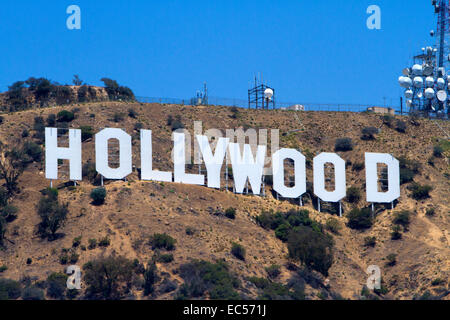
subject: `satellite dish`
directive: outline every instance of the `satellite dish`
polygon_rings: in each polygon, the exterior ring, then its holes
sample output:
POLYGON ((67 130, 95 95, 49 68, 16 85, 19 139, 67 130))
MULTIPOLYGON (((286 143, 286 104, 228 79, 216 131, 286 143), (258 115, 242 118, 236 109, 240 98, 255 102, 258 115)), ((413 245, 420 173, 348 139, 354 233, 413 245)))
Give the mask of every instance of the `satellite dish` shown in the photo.
POLYGON ((422 92, 418 92, 417 94, 417 98, 421 99, 423 96, 422 92))
POLYGON ((406 103, 407 107, 411 107, 412 103, 412 100, 407 100, 406 103))
POLYGON ((412 73, 415 75, 422 75, 423 68, 422 65, 416 64, 412 67, 412 73))
POLYGON ((405 68, 402 70, 402 74, 407 77, 410 75, 410 69, 409 68, 405 68))
POLYGON ((445 80, 442 78, 438 78, 437 81, 437 85, 439 89, 443 89, 445 86, 445 80))
POLYGON ((434 70, 433 67, 434 66, 426 65, 425 65, 423 69, 423 74, 426 76, 430 76, 432 75, 434 70))
POLYGON ((273 90, 269 88, 267 88, 266 90, 265 88, 264 94, 265 98, 269 100, 271 100, 273 96, 273 90))
POLYGON ((413 91, 410 89, 409 89, 405 91, 405 96, 407 99, 411 99, 413 96, 413 91))
POLYGON ((437 99, 441 102, 445 102, 447 99, 447 95, 446 91, 442 90, 441 90, 437 92, 437 99))
POLYGON ((427 77, 425 81, 426 82, 426 86, 429 87, 433 87, 434 85, 434 78, 432 77, 427 77))
POLYGON ((427 88, 425 91, 425 96, 426 98, 431 100, 432 99, 434 98, 435 94, 435 93, 434 89, 430 88, 427 88))
POLYGON ((411 87, 412 86, 412 82, 411 78, 402 76, 400 77, 399 78, 399 82, 400 86, 407 89, 411 87))
POLYGON ((434 37, 434 30, 431 30, 430 32, 430 36, 434 37))
POLYGON ((414 83, 414 87, 419 88, 423 86, 423 78, 421 77, 415 77, 413 81, 414 83))

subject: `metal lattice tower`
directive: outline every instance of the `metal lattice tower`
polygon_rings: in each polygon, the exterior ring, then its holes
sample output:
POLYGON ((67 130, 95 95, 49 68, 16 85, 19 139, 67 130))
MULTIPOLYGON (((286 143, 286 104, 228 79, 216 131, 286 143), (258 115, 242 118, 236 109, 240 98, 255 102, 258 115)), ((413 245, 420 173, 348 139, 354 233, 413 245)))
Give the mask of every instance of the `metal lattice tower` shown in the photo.
POLYGON ((437 1, 432 1, 435 8, 435 12, 437 16, 437 27, 436 38, 437 40, 436 47, 438 50, 438 67, 445 67, 446 70, 449 70, 449 59, 448 59, 450 52, 450 0, 441 0, 437 1))

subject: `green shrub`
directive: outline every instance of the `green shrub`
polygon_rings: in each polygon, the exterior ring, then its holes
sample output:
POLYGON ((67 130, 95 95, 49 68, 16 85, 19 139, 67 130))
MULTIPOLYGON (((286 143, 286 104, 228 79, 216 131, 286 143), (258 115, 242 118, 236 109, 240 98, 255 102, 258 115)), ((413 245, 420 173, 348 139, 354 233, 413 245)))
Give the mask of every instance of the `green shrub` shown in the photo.
POLYGON ((1 215, 6 221, 7 222, 11 222, 17 218, 17 214, 18 210, 17 207, 10 205, 5 205, 1 210, 1 215))
POLYGON ((132 118, 136 118, 138 115, 138 114, 133 108, 129 108, 128 111, 128 116, 132 118))
POLYGON ((32 161, 36 162, 40 162, 42 160, 43 156, 43 152, 41 147, 37 144, 31 141, 26 141, 23 146, 23 153, 27 155, 31 160, 32 161))
POLYGON ((5 265, 1 265, 3 266, 0 266, 0 273, 2 273, 8 269, 9 268, 5 265))
POLYGON ((326 235, 313 230, 313 229, 303 226, 298 226, 296 232, 292 232, 289 234, 288 245, 288 249, 290 258, 296 259, 308 267, 321 273, 326 276, 328 275, 328 271, 333 262, 333 253, 332 255, 333 241, 331 236, 326 235))
POLYGON ((93 204, 98 205, 100 205, 104 203, 105 202, 106 194, 106 189, 104 188, 96 188, 91 192, 90 196, 93 201, 93 204))
POLYGON ((27 258, 26 263, 28 265, 30 265, 32 262, 32 258, 27 258))
POLYGON ((187 227, 185 230, 185 233, 188 235, 193 235, 195 233, 195 229, 191 227, 187 227))
POLYGON ((352 170, 355 171, 359 171, 363 170, 365 166, 364 162, 356 162, 352 164, 352 170))
POLYGON ((77 247, 81 244, 82 236, 81 236, 74 238, 72 243, 72 247, 76 248, 77 247))
POLYGON ((335 234, 339 234, 342 227, 341 226, 340 222, 335 218, 328 218, 325 225, 327 230, 328 230, 335 234))
POLYGON ((391 128, 395 119, 392 115, 385 114, 384 116, 383 114, 382 121, 383 119, 383 124, 384 124, 389 127, 391 128))
POLYGON ((386 258, 386 265, 389 266, 393 266, 395 265, 397 261, 396 258, 397 260, 397 255, 395 254, 389 254, 386 258))
POLYGON ((275 229, 275 233, 276 237, 285 242, 288 240, 289 233, 291 229, 291 226, 288 224, 284 223, 280 225, 275 229))
POLYGON ((56 115, 54 114, 49 114, 47 118, 47 126, 50 127, 55 127, 56 125, 56 115))
POLYGON ((421 185, 417 183, 413 183, 409 188, 410 191, 412 191, 411 196, 413 199, 417 200, 421 200, 429 198, 430 196, 429 192, 432 191, 433 188, 431 186, 427 185, 421 185))
POLYGON ((274 279, 278 277, 281 274, 280 267, 281 266, 277 265, 274 264, 270 266, 265 268, 266 271, 269 277, 269 278, 274 279))
POLYGON ((203 297, 207 292, 209 295, 208 299, 217 300, 236 300, 240 298, 235 289, 239 287, 240 284, 238 278, 230 273, 228 265, 223 260, 213 263, 201 260, 195 260, 189 263, 181 265, 179 269, 179 273, 185 283, 181 286, 177 296, 178 299, 189 299, 203 297))
POLYGON ((0 278, 0 300, 14 300, 18 299, 21 295, 22 290, 21 286, 19 282, 14 280, 4 278, 0 278))
POLYGON ((246 250, 245 249, 241 244, 235 243, 233 241, 232 245, 231 252, 237 259, 245 261, 246 250))
POLYGON ((433 156, 439 158, 443 156, 444 149, 439 145, 435 146, 434 145, 433 152, 433 156))
POLYGON ((60 122, 70 122, 74 120, 75 118, 75 117, 74 113, 67 110, 61 110, 57 115, 57 121, 60 122))
POLYGON ((131 287, 134 273, 133 270, 133 262, 123 257, 110 256, 96 259, 87 263, 83 266, 84 276, 84 281, 87 287, 86 292, 86 296, 90 299, 94 299, 117 300, 123 298, 129 291, 131 287))
POLYGON ((97 246, 97 240, 95 239, 89 239, 88 242, 88 249, 91 250, 96 248, 97 246))
POLYGON ((169 251, 171 251, 175 249, 176 239, 173 238, 165 233, 161 234, 156 233, 150 237, 149 244, 152 245, 153 250, 154 249, 165 249, 169 251))
POLYGON ((72 264, 74 264, 78 261, 79 257, 79 254, 78 254, 74 252, 72 252, 69 258, 69 262, 72 264))
POLYGON ((81 131, 81 138, 82 142, 87 141, 85 140, 91 139, 94 135, 94 131, 92 127, 90 126, 82 126, 80 127, 81 131))
POLYGON ((396 129, 398 132, 405 133, 407 128, 407 126, 406 122, 399 120, 396 123, 396 129))
POLYGON ((395 225, 392 227, 391 238, 393 240, 398 240, 402 238, 401 227, 399 225, 395 225))
POLYGON ((47 295, 52 298, 62 300, 65 298, 65 294, 66 292, 68 275, 67 275, 63 273, 53 273, 48 276, 48 277, 46 281, 47 291, 47 295))
POLYGON ((375 134, 379 133, 378 132, 378 128, 372 127, 366 127, 362 129, 362 137, 360 137, 364 140, 374 140, 375 138, 375 134))
POLYGON ((427 209, 425 214, 427 215, 425 216, 434 216, 435 214, 435 208, 433 207, 431 208, 429 208, 427 209))
POLYGON ((361 193, 359 188, 352 186, 347 189, 347 194, 346 198, 348 202, 353 203, 357 203, 360 201, 361 197, 361 193))
POLYGON ((41 221, 38 226, 38 232, 43 238, 47 237, 50 241, 54 239, 58 230, 64 223, 66 219, 68 212, 68 204, 60 204, 58 201, 58 193, 56 189, 47 188, 38 204, 37 211, 41 219, 41 221))
POLYGON ((148 296, 149 294, 153 293, 154 289, 154 284, 158 281, 157 268, 156 264, 152 262, 150 264, 149 262, 147 269, 145 269, 144 274, 144 296, 148 296))
POLYGON ((347 226, 353 229, 367 229, 371 227, 373 223, 371 208, 367 208, 359 209, 355 208, 348 213, 347 216, 348 219, 347 226))
POLYGON ((376 243, 376 237, 374 236, 366 236, 364 239, 364 246, 369 247, 375 247, 376 243))
POLYGON ((336 140, 335 145, 335 151, 341 151, 346 152, 344 151, 349 151, 353 150, 353 143, 351 138, 340 138, 336 140))
POLYGON ((115 112, 113 116, 113 121, 117 123, 123 121, 125 116, 124 115, 124 114, 119 112, 115 112))
POLYGON ((266 211, 263 211, 260 215, 256 217, 256 220, 260 226, 261 226, 265 229, 271 229, 273 230, 277 228, 283 221, 284 220, 282 215, 278 212, 274 214, 274 213, 266 211))
POLYGON ((45 300, 43 290, 37 287, 33 286, 31 287, 25 288, 22 293, 22 299, 25 300, 45 300))
POLYGON ((399 212, 394 213, 393 222, 394 224, 403 226, 405 229, 409 226, 410 222, 410 218, 411 214, 410 212, 406 210, 403 210, 399 212))
POLYGON ((108 236, 105 236, 105 237, 99 240, 98 242, 98 246, 103 247, 108 247, 110 244, 110 240, 108 236))
POLYGON ((161 254, 156 256, 156 261, 158 262, 165 263, 169 263, 173 261, 174 259, 173 254, 161 254))
POLYGON ((225 215, 226 217, 230 219, 235 219, 236 213, 236 209, 231 207, 227 209, 226 208, 225 215))

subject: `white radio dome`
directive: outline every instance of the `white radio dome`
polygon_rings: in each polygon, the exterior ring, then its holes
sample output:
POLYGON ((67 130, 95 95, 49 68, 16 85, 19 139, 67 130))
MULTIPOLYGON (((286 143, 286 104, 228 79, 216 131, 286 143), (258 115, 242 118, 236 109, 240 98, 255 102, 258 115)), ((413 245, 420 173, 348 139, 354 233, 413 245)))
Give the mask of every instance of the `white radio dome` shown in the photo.
POLYGON ((265 88, 264 94, 265 98, 270 100, 273 96, 273 90, 269 88, 267 88, 266 90, 265 88))
POLYGON ((437 84, 438 88, 443 89, 445 86, 445 80, 442 78, 438 78, 437 80, 437 84))
POLYGON ((442 90, 441 90, 437 92, 437 97, 439 101, 444 102, 447 100, 447 95, 446 91, 442 90))
POLYGON ((401 87, 408 89, 409 88, 412 86, 412 82, 411 78, 402 76, 400 76, 398 80, 401 87))
POLYGON ((414 75, 422 75, 423 68, 422 65, 416 64, 412 67, 412 71, 414 75))
POLYGON ((434 78, 432 77, 427 77, 425 81, 426 82, 426 86, 428 87, 432 87, 434 84, 434 78))
POLYGON ((427 88, 425 91, 425 97, 428 99, 433 99, 435 95, 435 93, 434 89, 430 88, 427 88))
POLYGON ((412 100, 407 100, 406 103, 407 107, 411 107, 412 103, 412 100))
POLYGON ((405 91, 405 96, 407 99, 411 99, 413 96, 413 91, 410 89, 409 89, 405 91))
POLYGON ((414 80, 414 86, 417 88, 419 88, 423 86, 423 78, 421 77, 415 77, 414 80))

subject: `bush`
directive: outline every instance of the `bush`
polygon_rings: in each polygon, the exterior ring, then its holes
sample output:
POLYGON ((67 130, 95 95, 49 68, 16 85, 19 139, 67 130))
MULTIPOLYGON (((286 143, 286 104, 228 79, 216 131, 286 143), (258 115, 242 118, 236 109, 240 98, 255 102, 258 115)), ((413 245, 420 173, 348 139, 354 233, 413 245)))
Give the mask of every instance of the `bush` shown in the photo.
POLYGON ((155 263, 151 262, 152 263, 149 263, 147 268, 144 272, 144 296, 146 296, 154 292, 154 285, 158 280, 157 272, 157 268, 155 263))
POLYGON ((434 146, 433 151, 433 156, 439 158, 441 158, 443 155, 444 150, 441 146, 437 145, 438 146, 434 146))
POLYGON ((398 132, 405 133, 407 128, 407 126, 406 122, 399 120, 396 123, 396 129, 398 132))
POLYGON ((149 244, 153 246, 151 247, 154 249, 165 249, 169 251, 171 251, 175 249, 176 240, 170 236, 165 233, 162 234, 155 234, 150 237, 149 244))
POLYGON ((245 249, 241 244, 235 243, 233 241, 232 245, 231 252, 236 258, 240 260, 245 261, 246 250, 245 249))
POLYGON ((369 247, 375 247, 376 243, 376 237, 374 236, 368 236, 364 238, 364 246, 369 247))
POLYGON ((41 161, 43 156, 43 152, 40 146, 37 144, 31 141, 26 141, 23 146, 23 153, 25 153, 31 160, 35 162, 39 162, 41 161))
POLYGON ((56 115, 54 114, 49 114, 47 118, 47 126, 50 127, 55 127, 56 125, 56 115))
POLYGON ((49 188, 44 192, 44 196, 40 200, 38 204, 37 211, 41 219, 41 221, 38 226, 38 232, 43 238, 47 237, 49 240, 53 240, 55 238, 57 230, 62 227, 66 219, 68 212, 68 204, 60 204, 58 201, 58 193, 56 189, 49 188))
POLYGON ((280 212, 279 214, 278 212, 275 214, 271 212, 265 211, 263 211, 260 215, 256 217, 256 219, 257 223, 265 229, 270 229, 274 230, 275 229, 282 223, 283 223, 283 217, 280 212))
POLYGON ((171 123, 171 130, 174 131, 178 130, 179 129, 183 129, 185 128, 184 124, 183 124, 180 116, 178 115, 177 115, 175 120, 172 120, 171 123))
POLYGON ((397 255, 395 254, 389 254, 386 258, 386 266, 394 266, 396 264, 397 260, 396 261, 397 255))
POLYGON ((395 213, 393 218, 393 222, 394 224, 403 226, 405 229, 409 226, 410 222, 410 217, 411 213, 410 212, 406 210, 402 210, 402 211, 395 213))
POLYGON ((14 300, 18 299, 21 295, 21 290, 22 292, 21 286, 19 282, 14 280, 4 278, 0 278, 0 300, 14 300))
POLYGON ((431 207, 433 208, 429 208, 427 209, 425 215, 431 217, 429 216, 434 216, 435 214, 435 208, 431 207))
POLYGON ((158 262, 165 263, 169 263, 173 261, 174 259, 173 254, 161 254, 156 256, 156 261, 158 262))
POLYGON ((315 231, 310 228, 303 226, 297 227, 297 232, 292 232, 289 234, 288 245, 288 249, 290 258, 296 259, 308 267, 321 273, 325 276, 328 276, 328 271, 333 262, 333 253, 332 255, 333 242, 332 237, 315 231))
POLYGON ((230 219, 235 219, 236 211, 236 209, 231 207, 227 209, 226 208, 225 215, 226 217, 230 219))
POLYGON ((105 236, 105 237, 99 240, 98 242, 98 246, 101 247, 108 247, 110 244, 110 240, 108 236, 105 236))
POLYGON ((383 124, 384 124, 389 127, 391 128, 395 119, 392 115, 385 114, 387 115, 383 115, 382 120, 383 120, 383 124))
POLYGON ((18 210, 17 207, 10 205, 5 205, 1 210, 1 215, 6 221, 7 222, 11 222, 17 218, 17 214, 18 210))
POLYGON ((66 110, 61 110, 57 115, 57 121, 60 122, 70 122, 74 120, 75 118, 75 116, 73 112, 66 110))
POLYGON ((379 133, 378 132, 378 129, 374 127, 366 127, 362 129, 362 137, 360 137, 364 140, 374 140, 375 138, 375 134, 379 133))
POLYGON ((411 192, 412 190, 411 197, 416 200, 421 200, 429 198, 430 196, 429 192, 432 191, 433 188, 431 186, 427 185, 421 185, 417 183, 412 184, 409 189, 411 192))
POLYGON ((269 278, 274 279, 278 277, 281 274, 280 267, 281 266, 277 265, 274 264, 266 268, 265 269, 269 277, 269 278))
POLYGON ((119 257, 109 256, 111 257, 100 258, 89 262, 83 266, 84 276, 84 280, 87 286, 86 293, 87 297, 91 299, 96 299, 117 300, 123 298, 129 291, 132 285, 133 273, 133 262, 123 257, 119 257))
POLYGON ((402 238, 401 227, 399 225, 395 225, 392 227, 391 238, 393 240, 398 240, 402 238))
POLYGON ((124 114, 122 113, 117 112, 115 113, 114 113, 113 117, 113 121, 117 123, 123 121, 124 119, 124 114))
POLYGON ((136 118, 138 115, 138 114, 134 109, 130 108, 129 110, 128 108, 128 116, 132 118, 136 118))
POLYGON ((291 231, 291 226, 288 224, 284 223, 280 225, 275 229, 275 234, 277 238, 278 238, 284 242, 286 242, 288 239, 289 232, 291 231))
POLYGON ((195 233, 195 229, 191 227, 187 227, 185 230, 185 232, 186 234, 191 236, 192 235, 195 233))
POLYGON ((355 187, 349 187, 347 190, 347 194, 346 198, 348 202, 353 203, 357 203, 360 201, 361 197, 361 193, 359 188, 355 187))
POLYGON ((82 236, 80 236, 75 238, 74 238, 72 243, 72 247, 76 248, 77 247, 81 244, 81 242, 82 236))
POLYGON ((100 205, 104 203, 105 202, 106 194, 106 189, 104 188, 96 188, 91 192, 90 196, 93 201, 93 204, 96 205, 100 205))
POLYGON ((348 213, 347 216, 348 219, 347 226, 353 229, 367 229, 371 227, 373 223, 371 208, 367 208, 359 209, 355 208, 348 213))
POLYGON ((97 246, 97 240, 95 239, 89 239, 88 242, 88 249, 90 249, 91 250, 96 248, 97 246))
POLYGON ((62 273, 53 273, 48 276, 48 277, 46 281, 47 291, 47 295, 52 298, 57 299, 63 300, 65 297, 66 290, 67 286, 67 281, 68 277, 66 274, 62 273))
POLYGON ((341 151, 346 152, 344 151, 349 151, 353 150, 353 144, 351 138, 339 138, 341 139, 337 139, 335 143, 335 151, 341 151))
POLYGON ((45 300, 43 290, 37 287, 33 286, 34 287, 29 287, 24 289, 22 293, 22 299, 25 300, 45 300))
POLYGON ((228 265, 223 261, 217 261, 216 264, 201 260, 194 260, 194 261, 180 266, 179 273, 185 282, 181 287, 178 293, 177 299, 189 299, 202 297, 207 293, 209 293, 209 299, 232 300, 236 300, 240 298, 235 288, 239 287, 239 279, 230 273, 228 265))
POLYGON ((93 128, 90 126, 82 126, 80 127, 81 131, 81 139, 83 143, 85 141, 92 138, 94 134, 93 128))
POLYGON ((340 223, 337 219, 333 218, 328 218, 325 225, 328 230, 335 234, 339 234, 341 229, 342 228, 340 223))

